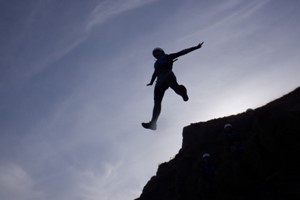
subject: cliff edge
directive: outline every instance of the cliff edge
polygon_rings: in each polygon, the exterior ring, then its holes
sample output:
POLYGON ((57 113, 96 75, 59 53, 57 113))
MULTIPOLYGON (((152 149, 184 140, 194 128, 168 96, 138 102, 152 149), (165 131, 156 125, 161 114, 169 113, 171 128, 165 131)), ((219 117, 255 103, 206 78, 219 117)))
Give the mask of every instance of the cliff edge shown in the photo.
POLYGON ((168 162, 163 163, 159 165, 156 175, 151 178, 145 186, 141 195, 136 200, 224 200, 271 200, 300 199, 300 122, 300 87, 292 92, 255 110, 250 109, 243 113, 213 120, 192 124, 183 129, 183 140, 182 147, 174 158, 168 162))

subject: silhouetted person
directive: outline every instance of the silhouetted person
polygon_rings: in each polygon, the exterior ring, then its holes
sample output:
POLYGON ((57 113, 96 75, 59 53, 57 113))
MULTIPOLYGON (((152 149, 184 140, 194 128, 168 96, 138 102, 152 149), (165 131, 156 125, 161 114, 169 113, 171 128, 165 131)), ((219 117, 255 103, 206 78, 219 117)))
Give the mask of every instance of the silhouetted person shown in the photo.
POLYGON ((208 153, 204 153, 202 157, 201 171, 202 173, 201 180, 200 178, 198 183, 199 185, 199 190, 201 198, 201 199, 206 200, 211 200, 216 199, 215 195, 216 189, 215 177, 216 173, 216 169, 214 163, 213 165, 211 155, 208 153))
POLYGON ((244 145, 243 145, 241 136, 237 131, 233 129, 232 125, 228 123, 224 125, 224 129, 226 134, 226 139, 228 147, 229 152, 231 153, 234 160, 240 160, 243 154, 244 150, 244 145))
POLYGON ((155 58, 157 59, 154 65, 155 69, 150 82, 147 86, 151 86, 157 78, 156 84, 154 90, 154 105, 152 117, 151 121, 147 123, 142 123, 142 126, 147 129, 156 130, 156 123, 161 111, 161 104, 165 91, 170 87, 179 95, 181 95, 184 101, 188 101, 188 97, 186 88, 184 86, 177 83, 176 77, 172 70, 173 66, 173 62, 177 60, 176 58, 191 52, 202 47, 203 42, 196 46, 189 48, 183 50, 176 53, 166 54, 163 49, 159 48, 155 48, 152 53, 155 58))
POLYGON ((215 173, 216 169, 215 171, 215 166, 212 164, 211 159, 211 155, 208 153, 204 153, 202 157, 203 158, 202 169, 202 173, 203 179, 207 182, 208 182, 212 183, 214 180, 215 173))

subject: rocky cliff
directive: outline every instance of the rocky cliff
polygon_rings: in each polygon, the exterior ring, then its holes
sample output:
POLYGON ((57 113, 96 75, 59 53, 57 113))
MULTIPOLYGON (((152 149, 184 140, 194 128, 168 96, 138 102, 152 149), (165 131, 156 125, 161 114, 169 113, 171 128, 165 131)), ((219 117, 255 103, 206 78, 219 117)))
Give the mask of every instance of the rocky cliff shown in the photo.
POLYGON ((221 200, 271 200, 300 199, 300 88, 264 106, 254 110, 250 109, 243 113, 213 120, 192 124, 183 129, 183 140, 182 147, 174 159, 159 165, 156 175, 151 178, 145 186, 141 195, 137 200, 212 200, 216 199, 221 200))

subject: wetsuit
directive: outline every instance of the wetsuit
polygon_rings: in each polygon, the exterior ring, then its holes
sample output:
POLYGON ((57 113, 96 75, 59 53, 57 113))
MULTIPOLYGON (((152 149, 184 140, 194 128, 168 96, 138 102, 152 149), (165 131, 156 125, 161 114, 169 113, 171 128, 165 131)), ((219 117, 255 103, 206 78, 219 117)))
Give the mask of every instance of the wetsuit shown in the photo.
POLYGON ((176 53, 168 54, 161 55, 157 60, 154 65, 155 70, 152 76, 151 82, 152 84, 157 77, 157 80, 154 91, 154 104, 153 113, 151 121, 152 123, 156 123, 160 113, 161 109, 161 103, 165 92, 170 86, 178 95, 182 96, 183 100, 186 101, 188 100, 187 92, 185 87, 182 85, 178 85, 176 77, 172 70, 174 60, 180 56, 184 55, 190 52, 200 48, 200 47, 196 46, 186 49, 185 49, 176 53))

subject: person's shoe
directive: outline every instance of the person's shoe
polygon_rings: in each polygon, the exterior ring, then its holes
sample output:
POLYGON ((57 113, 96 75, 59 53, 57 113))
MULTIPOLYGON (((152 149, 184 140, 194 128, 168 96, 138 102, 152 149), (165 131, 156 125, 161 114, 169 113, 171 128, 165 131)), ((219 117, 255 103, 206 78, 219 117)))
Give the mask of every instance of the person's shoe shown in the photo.
POLYGON ((182 85, 181 84, 182 93, 182 97, 184 101, 188 101, 189 99, 188 95, 187 94, 187 89, 182 85))
POLYGON ((156 130, 157 126, 156 123, 152 122, 148 122, 148 123, 143 122, 142 125, 145 129, 156 130))

